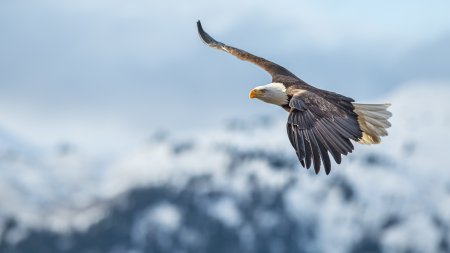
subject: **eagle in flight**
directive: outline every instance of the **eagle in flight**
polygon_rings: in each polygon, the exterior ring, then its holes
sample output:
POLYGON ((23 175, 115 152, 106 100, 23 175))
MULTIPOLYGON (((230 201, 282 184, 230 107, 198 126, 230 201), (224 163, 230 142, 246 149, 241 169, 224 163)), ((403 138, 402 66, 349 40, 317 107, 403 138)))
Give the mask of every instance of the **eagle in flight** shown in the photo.
POLYGON ((286 126, 289 139, 301 164, 308 169, 313 165, 315 172, 319 173, 322 163, 327 176, 331 170, 330 153, 337 164, 341 164, 341 155, 346 155, 354 150, 353 141, 363 144, 380 144, 380 137, 389 135, 385 129, 391 126, 388 120, 392 115, 387 109, 391 104, 366 104, 354 103, 353 99, 339 94, 314 87, 306 83, 284 67, 265 59, 242 50, 217 41, 204 31, 199 20, 197 26, 200 37, 208 46, 224 51, 242 60, 255 64, 269 73, 272 77, 272 83, 255 87, 249 92, 249 98, 255 98, 281 107, 289 113, 286 126))

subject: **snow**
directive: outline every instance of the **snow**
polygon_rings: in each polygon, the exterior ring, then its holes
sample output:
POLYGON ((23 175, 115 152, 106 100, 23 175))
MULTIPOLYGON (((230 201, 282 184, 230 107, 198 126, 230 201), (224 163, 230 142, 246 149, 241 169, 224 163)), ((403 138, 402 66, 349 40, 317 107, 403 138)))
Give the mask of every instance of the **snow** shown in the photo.
POLYGON ((439 252, 440 235, 439 231, 435 229, 435 225, 428 215, 418 213, 411 216, 401 225, 389 230, 382 238, 385 252, 391 253, 404 251, 413 252, 439 252))
POLYGON ((223 198, 217 201, 209 207, 209 214, 222 222, 226 225, 232 227, 236 227, 240 225, 242 221, 242 219, 240 213, 237 208, 235 203, 231 199, 227 198, 223 198))
MULTIPOLYGON (((108 202, 137 187, 167 185, 181 189, 192 176, 209 175, 215 186, 228 192, 227 196, 221 197, 208 207, 209 214, 228 227, 241 228, 240 237, 250 246, 254 232, 246 226, 239 204, 250 198, 250 187, 276 190, 287 188, 283 201, 289 211, 288 215, 298 220, 306 219, 317 223, 318 237, 309 247, 320 249, 324 252, 349 252, 354 243, 366 237, 381 235, 382 252, 437 252, 441 237, 441 228, 435 224, 436 219, 445 224, 450 224, 450 158, 448 154, 450 147, 450 84, 445 82, 416 82, 407 84, 383 99, 368 102, 391 102, 393 115, 389 136, 383 139, 381 145, 367 146, 357 145, 355 151, 343 160, 341 166, 334 165, 330 177, 302 169, 298 164, 285 134, 285 118, 271 120, 257 119, 235 123, 227 129, 212 129, 192 135, 189 140, 172 137, 149 141, 117 157, 94 157, 70 146, 59 150, 40 150, 4 130, 0 131, 0 224, 12 217, 18 221, 19 229, 10 235, 13 242, 26 236, 26 228, 43 228, 61 232, 71 230, 84 230, 107 215, 108 202), (286 163, 275 170, 271 160, 266 158, 272 154, 280 155, 286 163), (250 176, 256 183, 248 182, 250 176)), ((145 238, 139 237, 149 233, 149 227, 157 227, 170 232, 178 229, 183 220, 183 213, 173 203, 162 203, 142 213, 141 224, 135 223, 134 240, 144 243, 145 238)), ((268 230, 279 222, 274 214, 262 210, 258 217, 261 228, 268 230)), ((186 233, 185 240, 198 241, 200 237, 186 233)))
POLYGON ((147 213, 147 217, 150 222, 156 224, 161 227, 170 231, 170 230, 174 230, 178 228, 181 221, 182 217, 179 210, 174 206, 168 203, 161 203, 160 205, 155 208, 153 208, 147 213))
MULTIPOLYGON (((131 235, 133 242, 141 247, 147 243, 147 237, 152 234, 163 233, 170 233, 178 229, 182 220, 182 216, 181 212, 177 208, 177 207, 169 203, 160 203, 154 207, 153 207, 143 212, 138 219, 138 222, 135 223, 131 235)), ((158 237, 159 240, 165 240, 164 237, 158 237)))

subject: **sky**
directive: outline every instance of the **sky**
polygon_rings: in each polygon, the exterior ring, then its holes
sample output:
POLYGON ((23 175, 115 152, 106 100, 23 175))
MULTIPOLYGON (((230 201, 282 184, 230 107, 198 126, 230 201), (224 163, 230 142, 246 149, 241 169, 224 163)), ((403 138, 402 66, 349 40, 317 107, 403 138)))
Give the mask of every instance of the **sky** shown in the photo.
POLYGON ((286 116, 279 108, 248 99, 248 91, 253 87, 271 82, 269 76, 257 67, 205 46, 198 38, 195 22, 200 19, 206 31, 218 40, 243 49, 276 62, 284 66, 312 85, 342 93, 359 101, 377 102, 380 97, 406 83, 417 80, 445 81, 450 79, 450 22, 448 1, 379 1, 375 2, 347 1, 285 1, 269 2, 236 0, 216 3, 204 0, 190 1, 86 1, 19 1, 0 1, 0 129, 13 133, 37 145, 49 147, 67 143, 96 152, 116 151, 130 147, 159 131, 183 134, 225 124, 229 119, 255 117, 259 115, 286 116))

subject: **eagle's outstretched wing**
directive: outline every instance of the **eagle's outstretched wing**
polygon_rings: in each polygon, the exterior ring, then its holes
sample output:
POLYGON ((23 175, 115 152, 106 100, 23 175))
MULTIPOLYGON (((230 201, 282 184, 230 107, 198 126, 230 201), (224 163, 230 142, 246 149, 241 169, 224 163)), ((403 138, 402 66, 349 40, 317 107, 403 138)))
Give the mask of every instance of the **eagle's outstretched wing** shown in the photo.
POLYGON ((357 141, 363 136, 358 123, 357 116, 352 109, 351 99, 336 96, 335 101, 322 97, 320 93, 298 89, 291 89, 292 97, 289 106, 292 108, 289 115, 287 125, 287 131, 289 139, 297 154, 298 158, 303 166, 309 169, 313 161, 316 174, 320 171, 321 161, 322 161, 327 175, 330 173, 331 167, 328 151, 332 155, 335 161, 339 164, 341 161, 341 155, 346 155, 354 149, 353 145, 350 140, 357 141))
POLYGON ((204 31, 199 20, 197 23, 198 32, 200 36, 204 43, 211 47, 224 51, 233 55, 242 60, 251 62, 255 64, 260 67, 266 71, 271 75, 273 80, 275 81, 279 78, 291 77, 297 80, 301 80, 299 78, 283 67, 276 64, 263 58, 259 57, 240 49, 229 46, 223 43, 217 41, 204 31))

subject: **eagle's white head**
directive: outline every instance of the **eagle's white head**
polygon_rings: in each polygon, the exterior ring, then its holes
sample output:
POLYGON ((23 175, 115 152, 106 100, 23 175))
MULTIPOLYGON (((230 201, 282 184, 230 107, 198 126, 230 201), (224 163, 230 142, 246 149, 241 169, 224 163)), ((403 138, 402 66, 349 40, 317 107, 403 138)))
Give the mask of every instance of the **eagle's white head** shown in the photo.
POLYGON ((250 91, 249 96, 250 99, 256 98, 268 103, 269 103, 282 106, 288 104, 288 96, 286 93, 286 87, 281 83, 272 83, 265 85, 256 87, 250 91))

